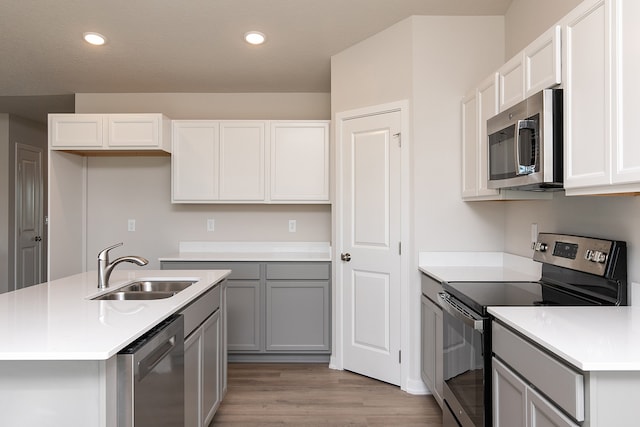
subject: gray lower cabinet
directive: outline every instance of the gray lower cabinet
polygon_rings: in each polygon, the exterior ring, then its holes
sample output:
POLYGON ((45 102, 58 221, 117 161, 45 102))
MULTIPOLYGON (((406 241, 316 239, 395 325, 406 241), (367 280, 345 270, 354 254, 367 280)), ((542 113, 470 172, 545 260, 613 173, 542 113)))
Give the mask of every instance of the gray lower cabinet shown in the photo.
POLYGON ((194 427, 207 427, 212 420, 226 390, 226 360, 223 356, 224 350, 223 332, 224 306, 221 302, 224 291, 224 285, 220 285, 209 291, 205 295, 183 310, 185 317, 185 352, 184 356, 185 366, 185 426, 194 427))
POLYGON ((584 421, 584 379, 582 373, 576 371, 552 357, 498 323, 492 321, 494 356, 492 360, 493 427, 578 427, 578 422, 584 421))
POLYGON ((421 281, 422 288, 421 305, 421 377, 423 381, 429 389, 440 406, 442 407, 443 403, 443 318, 442 308, 435 301, 437 301, 437 293, 442 290, 441 284, 425 274, 422 274, 421 281))
POLYGON ((330 266, 330 262, 252 262, 162 261, 162 269, 229 269, 233 272, 228 276, 225 296, 227 307, 227 341, 229 361, 290 361, 327 362, 331 353, 330 334, 331 327, 330 266))

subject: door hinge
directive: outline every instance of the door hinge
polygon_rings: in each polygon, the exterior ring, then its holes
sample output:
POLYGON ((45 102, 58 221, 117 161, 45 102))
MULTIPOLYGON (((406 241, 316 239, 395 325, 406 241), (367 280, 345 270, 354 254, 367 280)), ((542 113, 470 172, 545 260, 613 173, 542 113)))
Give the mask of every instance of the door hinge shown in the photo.
POLYGON ((398 361, 401 365, 402 360, 401 357, 401 351, 399 351, 399 357, 398 361))
POLYGON ((399 255, 402 255, 402 248, 401 243, 400 241, 398 247, 399 255))
POLYGON ((393 134, 393 137, 397 137, 398 139, 398 143, 400 148, 402 146, 401 133, 402 132, 398 132, 398 133, 393 134))

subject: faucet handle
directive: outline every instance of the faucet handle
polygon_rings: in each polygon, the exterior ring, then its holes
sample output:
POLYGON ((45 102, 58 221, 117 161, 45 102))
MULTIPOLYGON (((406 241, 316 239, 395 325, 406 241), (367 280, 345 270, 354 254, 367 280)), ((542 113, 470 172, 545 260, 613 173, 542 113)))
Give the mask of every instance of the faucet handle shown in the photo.
POLYGON ((123 241, 119 243, 115 244, 104 249, 99 252, 98 256, 98 260, 106 260, 108 257, 108 253, 110 250, 123 245, 123 241))

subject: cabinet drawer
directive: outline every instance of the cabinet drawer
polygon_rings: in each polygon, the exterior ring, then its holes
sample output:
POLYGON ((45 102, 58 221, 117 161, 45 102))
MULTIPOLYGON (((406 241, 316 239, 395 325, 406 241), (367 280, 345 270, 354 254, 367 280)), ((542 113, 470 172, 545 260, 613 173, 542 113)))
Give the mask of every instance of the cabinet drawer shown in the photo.
POLYGON ((220 291, 221 285, 218 284, 212 289, 206 292, 205 294, 189 305, 181 312, 184 316, 184 336, 187 337, 214 312, 220 307, 220 291))
POLYGON ((494 321, 492 325, 493 341, 492 347, 493 353, 525 378, 538 389, 578 421, 584 421, 584 404, 585 400, 584 387, 584 378, 582 374, 572 369, 498 323, 494 321))
POLYGON ((330 276, 330 265, 327 263, 268 263, 266 266, 266 280, 328 280, 330 276))
POLYGON ((227 279, 232 280, 256 280, 260 279, 260 263, 229 262, 198 261, 161 261, 161 270, 231 270, 231 272, 227 279))
POLYGON ((212 264, 214 269, 227 269, 231 270, 231 272, 227 279, 234 280, 256 280, 260 279, 260 263, 245 263, 241 262, 233 263, 221 263, 217 262, 212 264))

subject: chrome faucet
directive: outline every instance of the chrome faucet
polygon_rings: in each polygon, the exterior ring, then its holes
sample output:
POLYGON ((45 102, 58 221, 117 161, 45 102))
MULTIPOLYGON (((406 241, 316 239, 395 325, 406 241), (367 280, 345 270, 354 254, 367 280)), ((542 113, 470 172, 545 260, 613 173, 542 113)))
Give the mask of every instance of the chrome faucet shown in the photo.
POLYGON ((110 250, 123 245, 123 243, 121 242, 99 251, 98 258, 98 288, 101 289, 107 288, 109 284, 109 278, 114 267, 121 262, 131 262, 141 266, 148 264, 148 260, 142 257, 136 256, 125 256, 117 258, 113 262, 109 262, 109 252, 110 250))

